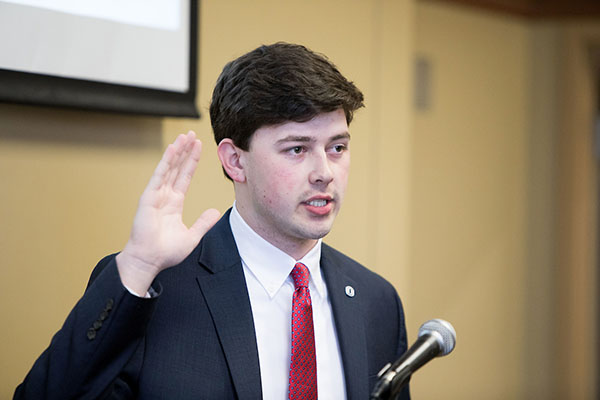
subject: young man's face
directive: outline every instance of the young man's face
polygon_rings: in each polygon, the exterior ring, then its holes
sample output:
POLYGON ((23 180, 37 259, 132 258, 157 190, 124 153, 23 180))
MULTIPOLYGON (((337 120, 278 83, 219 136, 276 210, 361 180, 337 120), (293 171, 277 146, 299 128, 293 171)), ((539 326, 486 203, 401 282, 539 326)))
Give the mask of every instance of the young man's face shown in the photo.
POLYGON ((348 127, 343 109, 320 114, 311 120, 303 123, 291 122, 259 128, 252 136, 248 152, 242 152, 240 160, 245 172, 246 181, 240 191, 236 187, 237 208, 248 224, 264 238, 290 255, 301 257, 317 240, 328 233, 341 206, 347 184, 350 162, 348 127))

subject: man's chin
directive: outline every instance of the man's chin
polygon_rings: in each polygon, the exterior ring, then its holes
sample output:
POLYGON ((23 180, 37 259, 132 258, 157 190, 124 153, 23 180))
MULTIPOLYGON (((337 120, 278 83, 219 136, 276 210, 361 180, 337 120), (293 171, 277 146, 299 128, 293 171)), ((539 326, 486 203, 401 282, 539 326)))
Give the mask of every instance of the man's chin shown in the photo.
POLYGON ((309 232, 304 232, 306 233, 305 237, 309 239, 316 240, 324 238, 331 230, 331 227, 322 228, 324 229, 316 230, 312 230, 309 232))
POLYGON ((296 221, 298 223, 293 225, 295 225, 296 237, 305 239, 310 240, 316 240, 324 238, 331 230, 333 226, 333 218, 328 218, 326 219, 322 219, 319 221, 312 220, 296 221))

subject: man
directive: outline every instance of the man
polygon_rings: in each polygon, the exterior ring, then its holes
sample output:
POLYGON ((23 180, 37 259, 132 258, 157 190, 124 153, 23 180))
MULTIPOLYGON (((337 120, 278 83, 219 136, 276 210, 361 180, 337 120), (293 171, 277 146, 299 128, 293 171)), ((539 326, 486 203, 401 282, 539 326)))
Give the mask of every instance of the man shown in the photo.
POLYGON ((223 170, 235 187, 235 205, 218 221, 218 211, 207 209, 190 229, 181 220, 184 197, 200 156, 201 145, 192 132, 180 136, 167 148, 139 202, 129 241, 120 254, 106 257, 94 268, 88 289, 14 395, 17 399, 124 398, 159 399, 300 399, 367 399, 381 367, 399 357, 407 348, 402 305, 393 287, 380 277, 320 241, 330 230, 343 201, 350 163, 348 126, 356 109, 362 107, 363 94, 326 59, 299 45, 280 43, 259 48, 227 64, 217 82, 209 112, 223 170))

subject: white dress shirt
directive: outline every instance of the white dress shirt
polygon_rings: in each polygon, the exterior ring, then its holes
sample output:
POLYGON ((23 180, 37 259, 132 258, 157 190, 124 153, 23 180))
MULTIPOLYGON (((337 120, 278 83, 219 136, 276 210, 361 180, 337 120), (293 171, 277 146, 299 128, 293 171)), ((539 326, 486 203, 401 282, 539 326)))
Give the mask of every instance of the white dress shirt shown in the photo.
POLYGON ((312 302, 316 352, 318 397, 321 400, 333 399, 337 400, 346 398, 346 393, 342 362, 331 306, 320 267, 321 239, 302 259, 297 261, 265 240, 249 227, 238 212, 234 204, 230 217, 230 223, 234 238, 241 258, 253 314, 259 358, 263 399, 282 400, 288 398, 289 373, 291 357, 291 315, 294 284, 290 274, 296 262, 301 262, 307 266, 310 272, 309 287, 312 302))

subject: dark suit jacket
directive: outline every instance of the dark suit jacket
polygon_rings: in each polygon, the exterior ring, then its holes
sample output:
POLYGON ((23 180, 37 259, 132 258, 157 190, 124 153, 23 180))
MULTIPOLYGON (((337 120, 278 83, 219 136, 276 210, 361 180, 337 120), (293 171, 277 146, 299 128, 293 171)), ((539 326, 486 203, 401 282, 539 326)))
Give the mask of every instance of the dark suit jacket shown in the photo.
MULTIPOLYGON (((130 399, 260 399, 262 395, 258 355, 252 313, 240 258, 231 232, 228 212, 204 237, 197 247, 180 265, 163 271, 154 284, 158 296, 151 299, 140 299, 128 293, 121 283, 113 254, 101 260, 92 274, 88 288, 46 350, 36 362, 24 381, 15 391, 15 399, 130 399)), ((331 302, 342 356, 348 399, 368 399, 378 372, 385 364, 398 358, 407 348, 403 309, 395 290, 387 281, 327 245, 322 245, 321 265, 331 302), (344 292, 348 284, 356 290, 352 298, 344 292)), ((403 394, 404 400, 409 398, 407 389, 403 394)))

